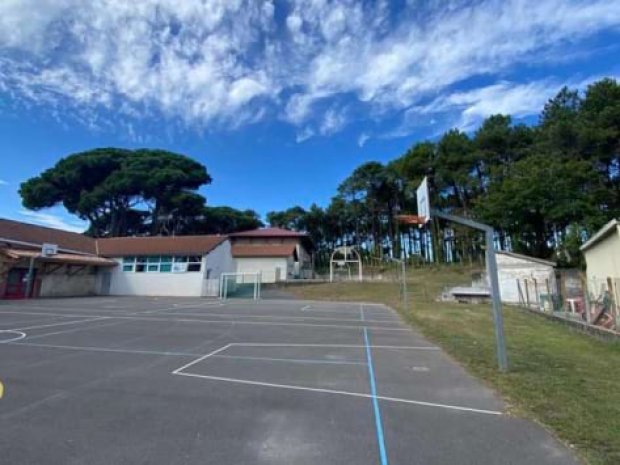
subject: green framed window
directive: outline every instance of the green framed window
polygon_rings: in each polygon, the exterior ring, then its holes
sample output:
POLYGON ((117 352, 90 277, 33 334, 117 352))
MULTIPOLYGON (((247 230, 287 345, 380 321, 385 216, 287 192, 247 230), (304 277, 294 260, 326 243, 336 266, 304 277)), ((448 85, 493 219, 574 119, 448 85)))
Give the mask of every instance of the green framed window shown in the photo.
POLYGON ((200 272, 202 267, 202 257, 199 255, 188 256, 190 255, 177 256, 167 255, 154 255, 152 256, 127 256, 122 258, 122 270, 125 272, 134 272, 138 273, 147 272, 159 272, 163 273, 174 272, 200 272))

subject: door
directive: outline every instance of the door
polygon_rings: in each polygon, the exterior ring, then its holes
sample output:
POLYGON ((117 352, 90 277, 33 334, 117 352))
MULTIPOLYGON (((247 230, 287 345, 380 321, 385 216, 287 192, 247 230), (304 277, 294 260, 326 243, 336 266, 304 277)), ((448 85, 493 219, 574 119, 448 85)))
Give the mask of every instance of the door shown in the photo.
POLYGON ((104 271, 101 275, 100 295, 106 296, 110 294, 111 284, 112 274, 108 271, 104 271))
POLYGON ((17 299, 26 298, 27 285, 27 281, 28 269, 13 269, 9 271, 7 278, 7 283, 5 293, 5 297, 11 299, 17 299))

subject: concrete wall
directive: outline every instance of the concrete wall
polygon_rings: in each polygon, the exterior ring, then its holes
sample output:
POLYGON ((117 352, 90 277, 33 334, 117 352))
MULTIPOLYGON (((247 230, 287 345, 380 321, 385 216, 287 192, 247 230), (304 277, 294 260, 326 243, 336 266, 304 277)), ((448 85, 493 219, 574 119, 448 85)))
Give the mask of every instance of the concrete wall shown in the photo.
MULTIPOLYGON (((71 267, 66 265, 59 267, 53 266, 51 269, 45 265, 40 263, 36 263, 34 268, 35 274, 35 279, 33 283, 33 295, 37 297, 64 297, 97 295, 99 288, 99 276, 94 272, 92 267, 87 267, 78 271, 75 266, 71 267)), ((11 264, 11 268, 20 268, 26 270, 29 268, 29 263, 26 259, 11 264)), ((4 297, 6 282, 6 278, 0 278, 2 281, 0 284, 0 298, 4 297)))
POLYGON ((39 276, 41 282, 39 294, 40 297, 56 297, 79 296, 85 296, 96 295, 98 292, 98 278, 96 274, 91 273, 89 268, 72 275, 67 274, 65 267, 53 273, 39 276))
POLYGON ((255 273, 260 271, 262 283, 273 283, 279 280, 286 280, 289 274, 292 273, 292 257, 290 260, 284 257, 270 257, 266 258, 239 258, 235 259, 236 265, 236 272, 255 273), (276 269, 280 269, 279 273, 277 273, 276 269))
POLYGON ((553 266, 523 258, 519 258, 500 253, 497 253, 498 274, 502 301, 508 303, 520 303, 517 280, 536 280, 540 293, 546 293, 546 285, 548 281, 551 292, 556 291, 555 276, 555 272, 553 266))
POLYGON ((617 229, 584 251, 587 268, 586 274, 589 281, 605 281, 608 277, 615 278, 620 278, 620 236, 617 229))
POLYGON ((7 279, 9 271, 13 264, 0 253, 0 298, 4 297, 5 292, 7 279))
POLYGON ((202 296, 216 297, 219 296, 219 280, 222 273, 235 271, 235 263, 231 253, 231 245, 229 240, 223 242, 206 256, 203 268, 203 278, 202 296))

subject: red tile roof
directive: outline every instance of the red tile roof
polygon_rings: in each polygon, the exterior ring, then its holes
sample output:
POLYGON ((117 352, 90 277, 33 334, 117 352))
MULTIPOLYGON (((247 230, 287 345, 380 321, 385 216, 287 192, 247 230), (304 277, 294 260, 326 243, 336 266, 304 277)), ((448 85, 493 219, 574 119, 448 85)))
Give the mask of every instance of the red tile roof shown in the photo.
POLYGON ((0 243, 4 240, 30 244, 37 246, 47 243, 57 244, 59 248, 65 251, 74 251, 93 254, 96 253, 95 242, 93 238, 81 234, 10 220, 0 218, 0 243))
POLYGON ((133 237, 111 238, 97 239, 98 254, 109 257, 117 257, 133 255, 164 255, 183 254, 202 255, 208 253, 228 238, 226 236, 216 235, 200 235, 202 236, 133 237))
POLYGON ((292 256, 296 248, 295 244, 286 244, 282 245, 234 245, 232 248, 232 256, 237 258, 246 257, 287 257, 292 256))
POLYGON ((272 227, 268 228, 262 228, 253 230, 233 233, 228 236, 232 237, 298 237, 306 237, 306 234, 281 228, 272 227))

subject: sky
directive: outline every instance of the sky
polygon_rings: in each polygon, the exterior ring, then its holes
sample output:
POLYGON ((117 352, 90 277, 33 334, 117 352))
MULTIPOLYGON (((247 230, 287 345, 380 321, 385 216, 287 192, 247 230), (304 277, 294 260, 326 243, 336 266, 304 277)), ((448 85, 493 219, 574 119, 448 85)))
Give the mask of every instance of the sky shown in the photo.
POLYGON ((371 160, 386 162, 399 156, 417 141, 436 139, 450 127, 473 132, 484 118, 496 113, 511 114, 516 122, 534 123, 544 103, 564 86, 585 90, 588 84, 605 76, 620 78, 620 0, 503 0, 491 1, 411 0, 182 0, 91 0, 3 0, 0 4, 0 216, 81 232, 85 224, 59 207, 35 212, 23 209, 18 192, 20 183, 54 165, 62 156, 99 147, 160 148, 188 155, 205 164, 214 183, 201 189, 210 205, 226 205, 265 213, 294 206, 327 205, 337 187, 356 166, 371 160))

